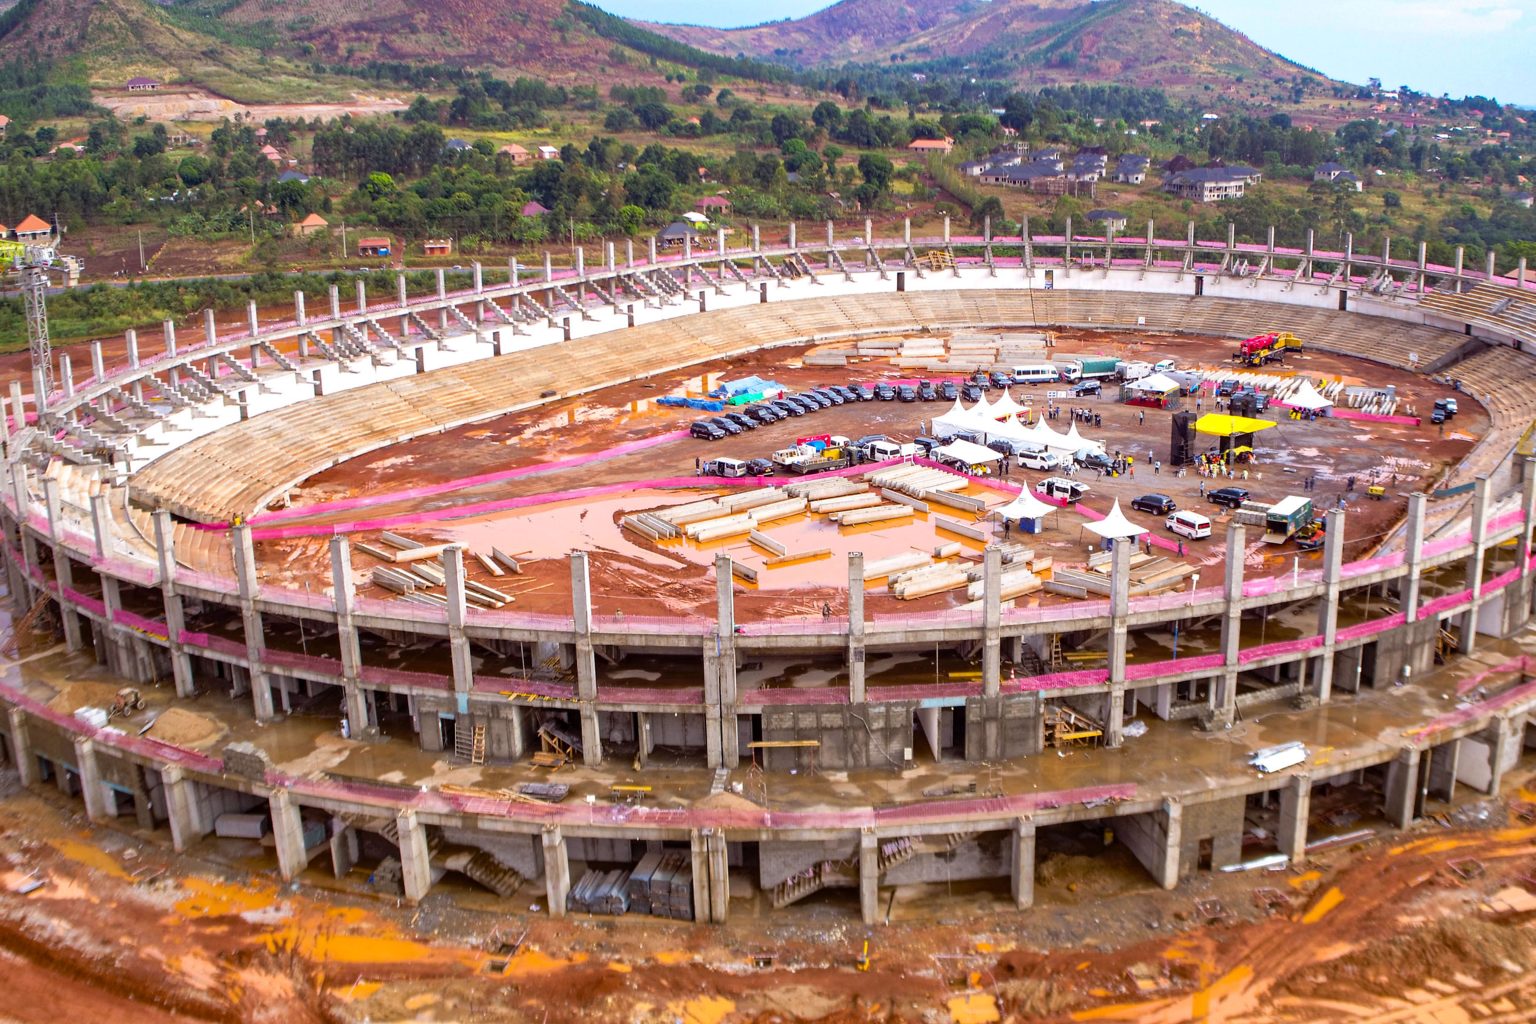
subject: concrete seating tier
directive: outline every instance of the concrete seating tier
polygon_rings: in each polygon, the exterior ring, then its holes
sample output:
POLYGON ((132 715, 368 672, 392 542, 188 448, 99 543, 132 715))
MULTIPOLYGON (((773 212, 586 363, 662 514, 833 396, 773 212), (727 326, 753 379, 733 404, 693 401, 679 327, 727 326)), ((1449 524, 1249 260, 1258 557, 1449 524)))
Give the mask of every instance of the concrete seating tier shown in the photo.
POLYGON ((1536 343, 1536 303, 1528 292, 1491 284, 1479 284, 1465 292, 1439 292, 1428 294, 1421 299, 1421 305, 1442 314, 1470 323, 1484 323, 1528 342, 1536 343))
POLYGON ((1488 348, 1450 367, 1446 374, 1461 381, 1463 388, 1476 396, 1488 407, 1498 426, 1518 426, 1522 432, 1536 415, 1536 358, 1512 348, 1488 348))
POLYGON ((545 391, 571 395, 663 370, 762 347, 861 334, 997 326, 1072 324, 1135 328, 1141 318, 1145 329, 1240 337, 1264 331, 1291 330, 1318 348, 1407 368, 1411 352, 1424 364, 1455 351, 1467 339, 1455 333, 1350 314, 1235 298, 1155 295, 1132 292, 1003 288, 982 290, 831 295, 753 305, 676 318, 332 394, 263 414, 198 439, 156 460, 133 477, 132 487, 139 502, 162 504, 189 518, 218 524, 257 511, 265 501, 308 476, 368 450, 537 404, 545 391))

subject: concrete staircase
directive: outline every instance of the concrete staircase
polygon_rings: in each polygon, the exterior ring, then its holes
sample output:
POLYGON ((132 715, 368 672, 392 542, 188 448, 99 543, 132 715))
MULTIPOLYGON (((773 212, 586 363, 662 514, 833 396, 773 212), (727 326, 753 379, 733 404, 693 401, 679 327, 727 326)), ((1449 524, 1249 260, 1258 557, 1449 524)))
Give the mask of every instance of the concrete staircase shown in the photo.
MULTIPOLYGON (((825 860, 775 886, 770 896, 772 906, 777 909, 790 905, 826 888, 856 888, 859 884, 859 875, 856 863, 834 860, 825 860)), ((881 876, 894 867, 910 860, 919 853, 913 840, 907 837, 897 837, 881 842, 878 855, 878 869, 881 876)))
POLYGON ((503 898, 511 898, 525 882, 524 877, 513 868, 505 864, 493 854, 484 850, 456 850, 443 859, 442 864, 446 869, 457 871, 489 891, 503 898))

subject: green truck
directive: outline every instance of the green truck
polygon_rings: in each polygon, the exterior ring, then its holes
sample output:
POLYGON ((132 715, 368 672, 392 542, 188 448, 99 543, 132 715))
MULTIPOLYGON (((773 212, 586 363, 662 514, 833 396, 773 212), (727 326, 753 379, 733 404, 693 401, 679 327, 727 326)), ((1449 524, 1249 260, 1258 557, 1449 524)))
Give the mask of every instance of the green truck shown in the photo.
POLYGON ((1265 514, 1265 526, 1264 541, 1271 544, 1283 544, 1314 520, 1314 510, 1311 500, 1300 496, 1289 496, 1272 506, 1265 514))

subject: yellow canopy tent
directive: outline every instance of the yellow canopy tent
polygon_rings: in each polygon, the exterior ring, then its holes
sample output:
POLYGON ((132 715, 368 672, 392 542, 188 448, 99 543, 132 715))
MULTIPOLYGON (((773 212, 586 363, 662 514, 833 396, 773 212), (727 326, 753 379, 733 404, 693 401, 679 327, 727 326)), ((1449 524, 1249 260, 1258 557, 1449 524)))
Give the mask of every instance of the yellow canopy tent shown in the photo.
POLYGON ((1221 437, 1232 437, 1252 434, 1277 426, 1277 422, 1247 417, 1214 413, 1201 416, 1194 425, 1195 432, 1221 437))

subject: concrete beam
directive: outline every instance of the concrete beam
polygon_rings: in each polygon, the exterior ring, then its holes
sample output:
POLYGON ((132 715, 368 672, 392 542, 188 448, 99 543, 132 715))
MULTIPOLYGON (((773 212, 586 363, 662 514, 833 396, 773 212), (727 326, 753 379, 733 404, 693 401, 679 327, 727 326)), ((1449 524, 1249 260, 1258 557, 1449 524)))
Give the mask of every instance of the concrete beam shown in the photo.
POLYGON ((712 889, 709 871, 710 865, 708 842, 708 830, 693 829, 690 834, 690 851, 692 894, 694 922, 699 923, 708 923, 712 918, 712 889))
POLYGON ((1124 701, 1128 644, 1128 625, 1130 577, 1130 559, 1134 551, 1134 543, 1122 540, 1113 545, 1111 559, 1110 594, 1111 625, 1108 636, 1108 690, 1104 717, 1105 727, 1105 745, 1118 748, 1124 741, 1124 701))
POLYGON ((1324 645, 1314 664, 1313 692, 1319 701, 1325 703, 1329 701, 1334 680, 1335 655, 1334 646, 1337 635, 1338 612, 1341 589, 1341 571, 1345 538, 1345 512, 1339 508, 1327 511, 1325 518, 1327 524, 1324 544, 1322 574, 1324 590, 1319 608, 1318 633, 1323 639, 1324 645))
POLYGON ((848 593, 848 638, 847 661, 849 676, 849 701, 855 706, 866 702, 866 650, 864 641, 865 585, 864 555, 860 552, 851 552, 848 557, 849 588, 848 593))
POLYGON ((258 722, 271 721, 275 716, 272 699, 270 678, 265 668, 265 644, 262 617, 255 603, 258 586, 257 570, 250 527, 244 522, 233 525, 231 536, 238 589, 238 594, 248 661, 254 714, 258 722))
POLYGON ((1225 561, 1224 588, 1225 610, 1222 621, 1221 646, 1223 657, 1223 671, 1216 678, 1211 695, 1211 707, 1213 723, 1220 726, 1229 726, 1235 719, 1237 679, 1241 641, 1241 603, 1244 578, 1245 527, 1234 520, 1227 527, 1226 550, 1229 554, 1225 561))
POLYGON ((175 586, 177 565, 174 554, 174 532, 170 511, 158 508, 152 516, 164 611, 167 625, 167 639, 176 694, 179 698, 191 698, 195 693, 195 684, 190 657, 181 642, 181 635, 185 628, 184 604, 175 586))
POLYGON ((1417 819, 1422 793, 1420 777, 1421 754, 1416 748, 1404 748, 1388 766, 1385 790, 1384 813, 1389 822, 1399 828, 1407 828, 1417 819))
POLYGON ((998 546, 989 544, 984 551, 983 572, 983 635, 982 680, 984 697, 994 698, 1000 695, 1001 675, 1001 618, 1000 614, 1001 596, 1001 550, 998 546))
POLYGON ((333 603, 336 616, 348 731, 352 738, 377 736, 376 724, 370 719, 368 703, 360 682, 360 642, 353 618, 355 596, 349 540, 344 534, 331 538, 329 548, 333 585, 333 603))

